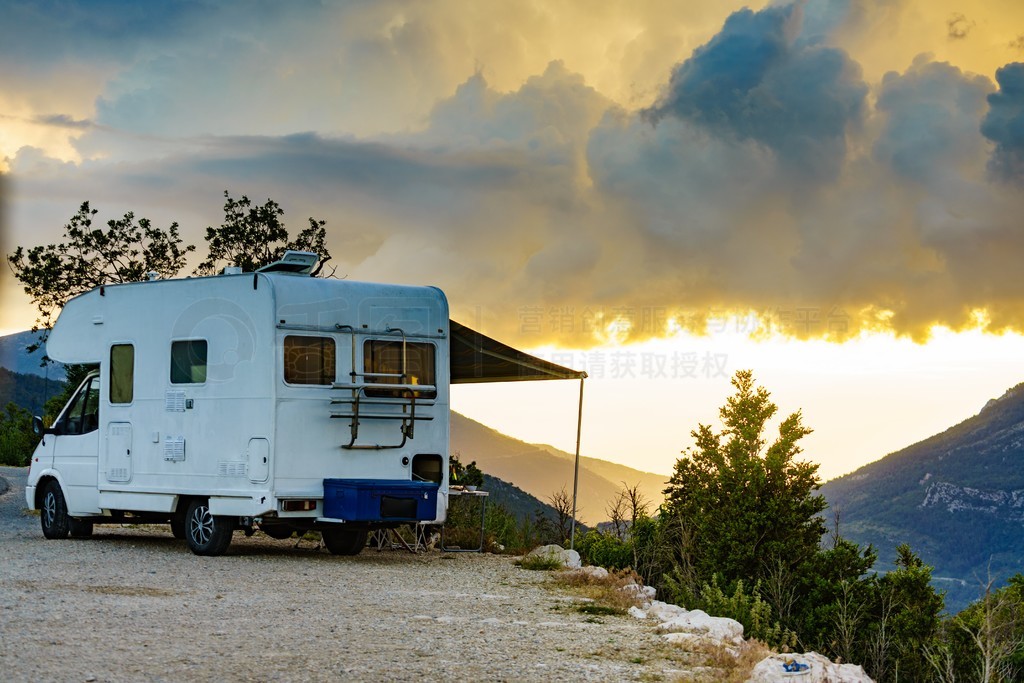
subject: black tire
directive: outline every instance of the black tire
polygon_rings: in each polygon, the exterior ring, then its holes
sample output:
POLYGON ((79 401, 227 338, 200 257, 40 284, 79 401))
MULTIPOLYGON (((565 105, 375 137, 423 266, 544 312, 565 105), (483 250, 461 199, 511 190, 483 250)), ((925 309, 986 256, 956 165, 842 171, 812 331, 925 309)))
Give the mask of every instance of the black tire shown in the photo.
POLYGON ((207 500, 193 500, 189 505, 185 520, 186 529, 185 540, 190 550, 196 555, 209 556, 217 556, 223 554, 230 544, 234 529, 231 517, 215 516, 211 515, 207 500))
POLYGON ((40 517, 43 535, 48 539, 63 539, 68 537, 70 530, 70 526, 66 503, 60 486, 56 480, 50 480, 44 487, 43 492, 40 517))
POLYGON ((321 533, 324 544, 331 553, 337 555, 358 555, 366 545, 368 534, 367 528, 361 527, 350 528, 343 526, 332 528, 322 529, 321 533))
POLYGON ((184 539, 186 534, 186 523, 184 515, 176 513, 170 518, 170 529, 175 539, 184 539))
POLYGON ((72 538, 87 538, 92 536, 94 529, 94 524, 92 521, 71 517, 69 517, 69 533, 72 538))
POLYGON ((292 537, 295 530, 293 526, 277 524, 276 525, 272 524, 270 525, 260 525, 260 531, 270 537, 277 540, 284 540, 292 537))

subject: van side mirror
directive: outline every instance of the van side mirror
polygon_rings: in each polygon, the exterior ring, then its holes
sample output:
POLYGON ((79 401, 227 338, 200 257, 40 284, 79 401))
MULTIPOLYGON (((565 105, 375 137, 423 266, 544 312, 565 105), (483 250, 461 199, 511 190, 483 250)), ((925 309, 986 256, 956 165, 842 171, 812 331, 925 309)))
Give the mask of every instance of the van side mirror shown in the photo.
POLYGON ((37 436, 55 435, 60 433, 59 427, 55 425, 48 428, 44 426, 41 416, 34 416, 32 420, 32 425, 33 431, 37 436))

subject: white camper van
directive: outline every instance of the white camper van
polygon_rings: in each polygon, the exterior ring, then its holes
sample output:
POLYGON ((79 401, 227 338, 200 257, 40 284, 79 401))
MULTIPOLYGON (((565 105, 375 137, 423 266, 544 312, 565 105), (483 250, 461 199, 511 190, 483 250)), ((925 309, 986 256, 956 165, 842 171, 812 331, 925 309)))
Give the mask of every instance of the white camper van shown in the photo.
POLYGON ((94 523, 165 523, 199 555, 223 554, 235 529, 260 529, 274 537, 287 537, 295 530, 318 529, 332 554, 359 553, 370 529, 445 519, 448 488, 450 326, 447 299, 439 289, 309 277, 316 255, 290 251, 283 260, 257 272, 103 286, 68 301, 50 334, 46 353, 57 362, 95 365, 50 429, 36 423, 43 437, 32 458, 26 493, 28 506, 40 510, 45 537, 90 536, 94 523))

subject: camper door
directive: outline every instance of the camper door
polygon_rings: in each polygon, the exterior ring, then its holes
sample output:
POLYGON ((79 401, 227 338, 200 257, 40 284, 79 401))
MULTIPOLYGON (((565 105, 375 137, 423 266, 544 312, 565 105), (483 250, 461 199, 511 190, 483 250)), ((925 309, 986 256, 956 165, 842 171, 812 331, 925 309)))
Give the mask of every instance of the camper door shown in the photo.
POLYGON ((53 466, 62 476, 68 509, 72 512, 89 512, 96 511, 98 495, 96 491, 99 447, 100 377, 94 374, 88 377, 79 388, 53 427, 53 433, 45 438, 54 440, 54 455, 53 466))

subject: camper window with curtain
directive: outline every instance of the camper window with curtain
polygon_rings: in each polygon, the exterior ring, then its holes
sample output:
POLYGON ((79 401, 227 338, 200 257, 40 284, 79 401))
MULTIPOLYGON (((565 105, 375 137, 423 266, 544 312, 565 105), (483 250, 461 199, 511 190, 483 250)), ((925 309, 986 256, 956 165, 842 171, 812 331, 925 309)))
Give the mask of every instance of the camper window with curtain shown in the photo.
POLYGON ((116 344, 111 346, 110 355, 109 378, 109 385, 110 391, 109 400, 111 404, 129 404, 133 401, 134 367, 134 348, 132 344, 116 344))
MULTIPOLYGON (((364 345, 364 372, 371 374, 366 379, 368 383, 384 384, 435 385, 435 346, 429 343, 417 342, 403 342, 399 340, 367 340, 364 345), (403 374, 403 346, 405 350, 404 369, 404 377, 399 376, 403 374), (392 375, 384 377, 374 377, 373 374, 392 375)), ((369 396, 386 397, 408 397, 411 393, 407 390, 367 389, 365 393, 369 396)), ((418 398, 436 398, 436 391, 413 391, 412 394, 418 398)))
POLYGON ((330 385, 336 381, 336 350, 335 341, 328 337, 288 335, 284 339, 283 349, 284 357, 284 379, 287 384, 310 385, 330 385))

